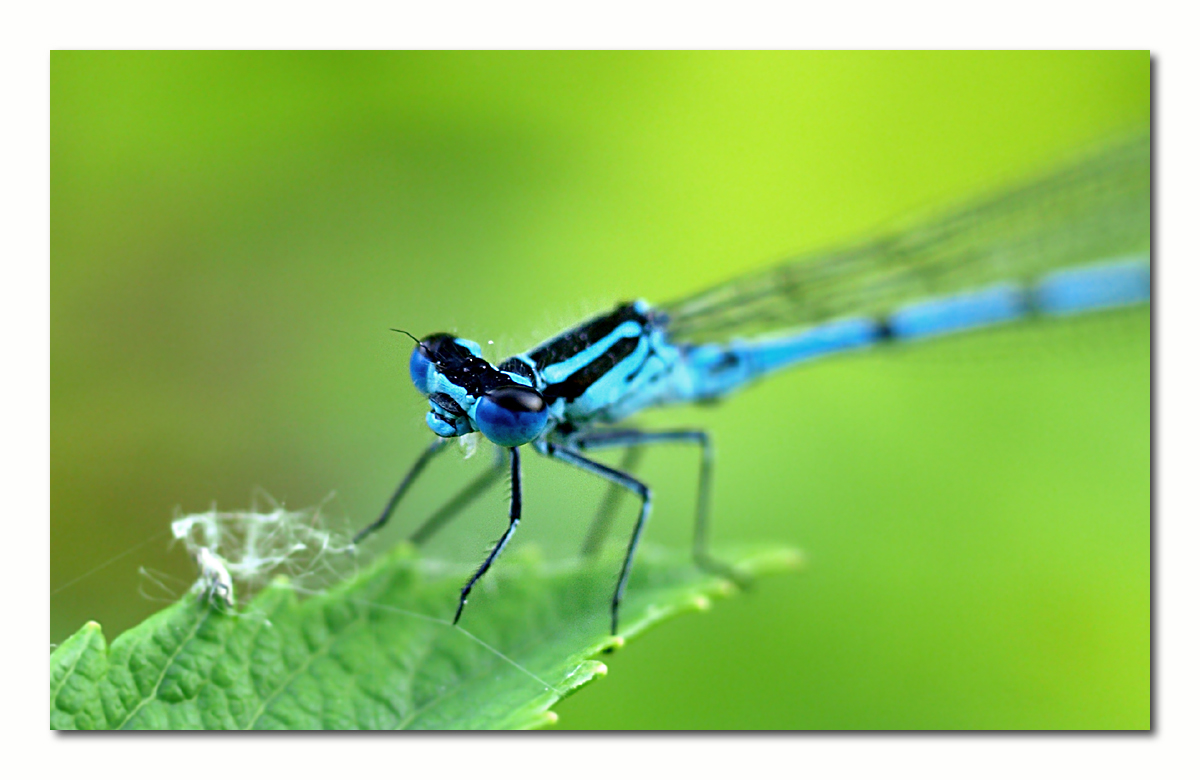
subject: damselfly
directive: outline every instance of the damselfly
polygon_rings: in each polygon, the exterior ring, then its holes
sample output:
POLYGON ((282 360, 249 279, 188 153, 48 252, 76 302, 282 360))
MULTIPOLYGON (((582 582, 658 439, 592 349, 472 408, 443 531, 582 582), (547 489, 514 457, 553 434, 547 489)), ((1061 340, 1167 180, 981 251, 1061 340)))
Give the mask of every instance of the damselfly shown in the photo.
MULTIPOLYGON (((696 564, 736 580, 736 574, 709 555, 707 537, 712 451, 709 435, 701 430, 646 431, 613 426, 638 412, 661 405, 716 400, 773 371, 821 357, 895 343, 909 342, 1032 318, 1051 319, 1150 301, 1150 138, 1145 132, 1043 177, 918 225, 835 251, 803 257, 664 306, 638 301, 623 304, 495 367, 483 358, 479 344, 441 332, 419 339, 408 363, 413 384, 428 400, 427 426, 437 435, 402 480, 378 519, 355 536, 356 543, 385 524, 414 480, 452 438, 478 432, 506 451, 512 487, 508 527, 461 591, 454 622, 460 618, 471 591, 510 542, 522 516, 520 448, 529 443, 536 452, 591 473, 639 497, 641 505, 611 600, 611 630, 617 634, 619 608, 651 509, 651 488, 630 473, 590 459, 585 452, 674 442, 696 445, 701 455, 693 547, 696 564)), ((491 483, 485 474, 412 535, 418 544, 491 483)))

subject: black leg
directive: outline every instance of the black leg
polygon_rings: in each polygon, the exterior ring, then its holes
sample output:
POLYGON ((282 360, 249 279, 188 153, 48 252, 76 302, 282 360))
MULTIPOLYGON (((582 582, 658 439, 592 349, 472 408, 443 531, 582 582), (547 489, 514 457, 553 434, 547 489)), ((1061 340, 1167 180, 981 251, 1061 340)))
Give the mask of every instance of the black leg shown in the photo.
POLYGON ((710 492, 713 455, 710 437, 707 432, 690 430, 676 431, 646 432, 633 430, 610 430, 583 434, 572 441, 581 450, 593 450, 617 447, 637 447, 650 444, 680 442, 700 445, 701 456, 693 546, 693 557, 698 567, 726 578, 743 588, 748 587, 749 581, 730 566, 712 557, 708 547, 710 492))
POLYGON ((457 610, 452 623, 457 623, 467 602, 469 594, 474 585, 488 570, 496 559, 501 553, 509 541, 520 521, 521 505, 520 462, 518 448, 514 447, 509 449, 511 456, 511 481, 512 493, 510 501, 510 514, 509 525, 505 532, 493 547, 487 558, 462 589, 457 610))
POLYGON ((409 536, 409 541, 419 546, 426 542, 452 519, 472 503, 497 481, 504 474, 505 456, 506 450, 497 448, 498 456, 494 465, 478 477, 432 515, 409 536))
POLYGON ((357 544, 367 536, 386 524, 399 502, 417 476, 421 473, 433 457, 444 449, 449 439, 436 438, 419 457, 399 484, 378 519, 358 532, 353 538, 353 543, 357 544))
POLYGON ((546 454, 606 479, 638 495, 643 503, 625 557, 618 582, 611 603, 611 633, 617 635, 619 609, 627 583, 633 560, 651 509, 652 498, 650 489, 646 485, 630 475, 600 463, 588 459, 572 449, 559 445, 547 444, 545 448, 546 454))
MULTIPOLYGON (((592 558, 600 551, 611 527, 613 517, 625 492, 622 486, 616 483, 610 483, 587 533, 581 549, 581 555, 592 558)), ((643 451, 640 447, 629 447, 625 452, 618 468, 621 472, 632 473, 640 462, 643 451)))

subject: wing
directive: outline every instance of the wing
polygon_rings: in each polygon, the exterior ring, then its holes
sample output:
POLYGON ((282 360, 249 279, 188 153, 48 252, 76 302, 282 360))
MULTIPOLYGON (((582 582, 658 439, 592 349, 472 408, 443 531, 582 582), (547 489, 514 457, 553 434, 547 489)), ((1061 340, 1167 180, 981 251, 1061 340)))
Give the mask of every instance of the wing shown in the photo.
POLYGON ((884 316, 904 303, 951 294, 1007 280, 1028 282, 1055 269, 1136 254, 1149 255, 1151 231, 1151 144, 1148 129, 1043 177, 962 207, 941 217, 836 250, 811 254, 724 284, 659 308, 669 316, 668 331, 678 343, 724 342, 732 338, 816 324, 853 315, 884 316))

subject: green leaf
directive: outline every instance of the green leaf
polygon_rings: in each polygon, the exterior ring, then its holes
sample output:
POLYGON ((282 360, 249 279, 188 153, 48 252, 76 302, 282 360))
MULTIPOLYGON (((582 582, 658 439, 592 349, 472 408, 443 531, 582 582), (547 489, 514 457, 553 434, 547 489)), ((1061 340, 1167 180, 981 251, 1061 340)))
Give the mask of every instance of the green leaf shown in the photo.
MULTIPOLYGON (((458 629, 448 624, 468 569, 423 560, 403 544, 350 580, 303 600, 285 580, 278 580, 238 612, 222 611, 190 595, 118 637, 108 648, 100 626, 90 621, 51 655, 51 727, 55 729, 494 729, 538 727, 556 721, 551 705, 607 670, 596 656, 674 614, 707 607, 709 598, 734 591, 730 583, 697 570, 685 553, 648 547, 640 552, 622 608, 620 639, 608 635, 608 601, 619 562, 611 557, 596 561, 544 562, 530 548, 512 553, 477 585, 458 629)), ((751 575, 798 567, 801 558, 794 550, 758 548, 725 555, 743 573, 751 575)))

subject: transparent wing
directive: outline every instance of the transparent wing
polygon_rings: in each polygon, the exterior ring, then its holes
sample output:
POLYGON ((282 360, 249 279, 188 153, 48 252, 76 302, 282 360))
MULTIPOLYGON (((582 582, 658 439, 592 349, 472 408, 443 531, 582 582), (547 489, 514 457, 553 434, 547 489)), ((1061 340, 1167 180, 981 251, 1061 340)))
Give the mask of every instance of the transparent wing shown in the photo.
POLYGON ((1151 142, 1146 130, 1051 174, 978 201, 936 219, 837 250, 811 254, 735 280, 659 308, 668 315, 668 331, 678 342, 715 342, 808 325, 852 315, 882 316, 906 303, 975 288, 1003 280, 1030 281, 1054 269, 1140 253, 1149 253, 1151 230, 1151 142))

